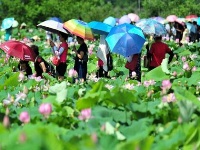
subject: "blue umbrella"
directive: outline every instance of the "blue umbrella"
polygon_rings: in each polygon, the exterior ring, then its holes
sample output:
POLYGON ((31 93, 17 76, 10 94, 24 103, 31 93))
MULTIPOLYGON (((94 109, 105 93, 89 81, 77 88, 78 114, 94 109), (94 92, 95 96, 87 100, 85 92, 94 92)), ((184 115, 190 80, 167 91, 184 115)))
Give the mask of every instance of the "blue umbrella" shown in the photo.
POLYGON ((145 41, 146 40, 142 31, 142 30, 134 25, 125 23, 125 24, 118 25, 112 28, 110 32, 106 38, 106 41, 111 51, 117 53, 126 57, 130 56, 134 54, 140 53, 145 41))
POLYGON ((15 18, 5 18, 2 22, 1 28, 4 29, 8 29, 13 25, 14 19, 15 18))
POLYGON ((186 24, 188 30, 190 31, 192 27, 193 24, 188 22, 184 23, 186 24))
POLYGON ((54 21, 62 23, 62 19, 61 19, 57 17, 52 17, 48 20, 54 20, 54 21))
POLYGON ((103 35, 107 35, 110 31, 112 27, 112 26, 109 25, 102 22, 97 21, 93 21, 89 23, 88 22, 88 26, 92 29, 93 33, 103 35))
POLYGON ((200 27, 200 17, 199 17, 195 20, 197 21, 197 25, 199 25, 200 27))
POLYGON ((165 26, 157 21, 153 20, 155 19, 148 18, 150 19, 142 19, 138 21, 135 25, 141 28, 145 34, 150 35, 156 35, 160 36, 168 34, 167 33, 165 26))
POLYGON ((110 17, 107 18, 102 22, 105 23, 113 27, 116 25, 116 19, 115 18, 110 16, 110 17))

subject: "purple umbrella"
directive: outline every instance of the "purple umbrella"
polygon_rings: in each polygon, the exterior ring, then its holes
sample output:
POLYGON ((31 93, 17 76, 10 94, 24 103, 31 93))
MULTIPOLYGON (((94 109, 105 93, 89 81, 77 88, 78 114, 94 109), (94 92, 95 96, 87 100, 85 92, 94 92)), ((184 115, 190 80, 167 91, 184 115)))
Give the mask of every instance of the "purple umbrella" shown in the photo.
POLYGON ((157 17, 152 17, 152 19, 162 24, 164 24, 166 22, 165 18, 163 18, 159 16, 157 17))
POLYGON ((119 20, 119 24, 123 24, 126 23, 130 24, 131 23, 131 19, 127 16, 129 15, 126 15, 122 16, 119 20))

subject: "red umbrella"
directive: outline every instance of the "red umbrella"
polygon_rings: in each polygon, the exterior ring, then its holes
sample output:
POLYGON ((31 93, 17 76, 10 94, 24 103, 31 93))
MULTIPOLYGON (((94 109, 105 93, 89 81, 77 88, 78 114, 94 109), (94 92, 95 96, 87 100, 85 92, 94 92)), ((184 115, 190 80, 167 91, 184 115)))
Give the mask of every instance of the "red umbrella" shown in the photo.
POLYGON ((198 18, 198 16, 196 15, 189 15, 184 18, 188 21, 191 21, 196 18, 198 18))
POLYGON ((12 56, 22 59, 20 60, 31 61, 35 61, 36 56, 33 50, 27 45, 23 43, 18 41, 11 40, 6 42, 5 42, 0 45, 0 47, 3 51, 4 49, 4 52, 11 56, 12 56))

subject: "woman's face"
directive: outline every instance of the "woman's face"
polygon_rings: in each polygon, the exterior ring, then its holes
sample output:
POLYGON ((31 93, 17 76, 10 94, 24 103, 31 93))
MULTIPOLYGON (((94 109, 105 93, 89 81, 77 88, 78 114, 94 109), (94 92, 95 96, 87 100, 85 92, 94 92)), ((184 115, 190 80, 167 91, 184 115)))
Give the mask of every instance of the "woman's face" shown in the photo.
POLYGON ((76 40, 77 39, 78 44, 80 44, 80 40, 77 36, 76 40))
POLYGON ((63 41, 63 38, 61 34, 57 34, 59 35, 59 40, 62 41, 63 41))
POLYGON ((28 68, 27 67, 26 64, 22 63, 21 65, 20 63, 21 70, 24 71, 28 68))

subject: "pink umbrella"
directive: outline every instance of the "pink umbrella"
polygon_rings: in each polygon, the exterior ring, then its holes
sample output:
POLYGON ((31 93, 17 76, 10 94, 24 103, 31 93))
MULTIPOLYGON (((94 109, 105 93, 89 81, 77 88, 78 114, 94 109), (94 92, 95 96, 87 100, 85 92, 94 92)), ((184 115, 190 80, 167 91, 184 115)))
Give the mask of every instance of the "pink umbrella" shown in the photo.
POLYGON ((130 24, 131 23, 131 19, 127 16, 129 15, 126 15, 122 16, 119 20, 119 24, 123 24, 126 23, 130 24))
POLYGON ((139 16, 138 15, 133 13, 129 13, 128 16, 131 20, 132 22, 136 22, 140 20, 139 16))
POLYGON ((177 22, 182 25, 184 25, 185 20, 183 19, 185 18, 178 18, 174 21, 177 22))
POLYGON ((172 22, 177 21, 175 20, 179 18, 175 15, 171 15, 167 16, 166 20, 169 22, 172 22))

